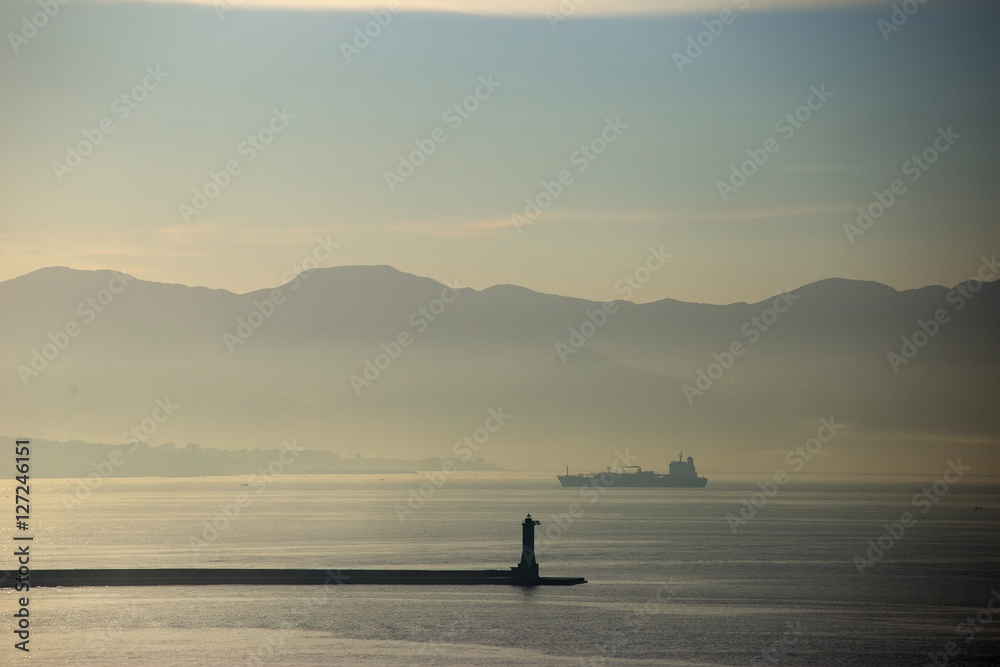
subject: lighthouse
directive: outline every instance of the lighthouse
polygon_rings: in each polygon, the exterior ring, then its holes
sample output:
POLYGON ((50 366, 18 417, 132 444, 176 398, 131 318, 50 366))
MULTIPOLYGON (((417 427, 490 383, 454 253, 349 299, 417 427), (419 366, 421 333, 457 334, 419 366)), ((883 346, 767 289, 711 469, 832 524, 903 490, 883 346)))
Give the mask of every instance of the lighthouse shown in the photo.
POLYGON ((538 565, 535 558, 534 537, 534 526, 540 525, 541 521, 533 520, 529 513, 522 523, 522 552, 521 559, 518 565, 511 568, 512 582, 524 585, 532 585, 538 582, 539 578, 538 565))
MULTIPOLYGON (((534 549, 534 527, 541 524, 528 514, 522 523, 522 552, 520 564, 511 567, 509 572, 502 570, 415 570, 336 569, 336 575, 331 568, 321 569, 166 568, 34 570, 30 581, 33 586, 121 586, 262 585, 413 585, 509 585, 526 587, 545 586, 569 586, 586 583, 583 577, 540 577, 534 549)), ((0 570, 0 588, 14 588, 18 575, 17 570, 0 570)))

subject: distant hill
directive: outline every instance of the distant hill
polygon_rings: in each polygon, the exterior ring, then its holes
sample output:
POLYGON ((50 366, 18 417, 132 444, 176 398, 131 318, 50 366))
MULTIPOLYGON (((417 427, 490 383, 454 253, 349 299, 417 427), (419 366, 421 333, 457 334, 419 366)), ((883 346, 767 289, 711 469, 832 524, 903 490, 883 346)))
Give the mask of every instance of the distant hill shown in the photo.
MULTIPOLYGON (((301 448, 297 442, 286 441, 271 449, 226 450, 193 444, 178 446, 172 443, 149 446, 139 441, 124 445, 112 445, 75 441, 60 441, 30 440, 31 476, 35 478, 58 478, 79 479, 92 488, 108 477, 185 477, 196 476, 255 475, 269 479, 282 474, 392 474, 442 470, 443 459, 435 457, 418 460, 367 458, 360 455, 344 459, 333 453, 301 448)), ((453 458, 454 470, 470 471, 499 469, 480 458, 468 461, 453 458)), ((12 449, 14 439, 0 436, 0 446, 5 452, 12 449)))
POLYGON ((784 454, 814 434, 825 416, 846 426, 810 465, 809 471, 922 472, 945 468, 948 458, 963 454, 983 474, 999 466, 1000 416, 995 399, 1000 357, 1000 285, 989 282, 969 298, 940 285, 900 292, 878 283, 831 279, 794 289, 790 297, 718 306, 665 300, 647 304, 603 304, 507 286, 456 289, 380 265, 315 269, 284 285, 247 294, 115 277, 113 272, 47 268, 0 284, 0 417, 6 435, 115 443, 136 427, 146 442, 205 442, 224 449, 275 448, 292 437, 308 449, 400 459, 454 456, 460 445, 508 469, 601 469, 613 461, 615 449, 629 448, 645 468, 660 470, 683 449, 704 470, 770 470, 785 466, 784 454), (902 337, 912 338, 940 309, 948 318, 910 359, 904 359, 902 337), (501 410, 511 416, 500 426, 488 411, 501 410), (167 417, 158 400, 178 405, 167 417), (744 352, 727 362, 735 342, 744 352))

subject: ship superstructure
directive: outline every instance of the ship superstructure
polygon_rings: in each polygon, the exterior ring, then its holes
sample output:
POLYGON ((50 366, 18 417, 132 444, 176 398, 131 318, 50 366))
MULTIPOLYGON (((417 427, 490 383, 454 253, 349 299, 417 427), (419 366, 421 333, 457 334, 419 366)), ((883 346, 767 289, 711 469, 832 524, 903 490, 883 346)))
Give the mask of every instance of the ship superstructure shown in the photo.
POLYGON ((559 475, 558 479, 563 487, 578 487, 592 485, 630 487, 664 487, 697 488, 707 486, 707 478, 698 476, 693 457, 688 456, 685 462, 682 452, 678 459, 669 462, 669 474, 661 474, 643 469, 639 466, 623 466, 621 470, 612 472, 609 467, 605 472, 584 474, 570 474, 568 466, 566 475, 559 475))

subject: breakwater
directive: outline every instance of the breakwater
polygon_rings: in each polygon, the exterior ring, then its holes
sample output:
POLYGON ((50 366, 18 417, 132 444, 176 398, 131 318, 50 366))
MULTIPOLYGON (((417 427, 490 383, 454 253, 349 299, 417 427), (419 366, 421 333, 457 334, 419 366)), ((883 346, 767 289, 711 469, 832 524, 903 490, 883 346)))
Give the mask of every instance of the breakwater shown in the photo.
MULTIPOLYGON (((31 570, 29 587, 136 586, 256 585, 478 585, 563 586, 587 583, 583 577, 522 577, 512 571, 492 570, 378 570, 372 569, 330 570, 308 569, 166 568, 151 569, 81 569, 31 570)), ((1 587, 14 587, 18 579, 17 571, 3 572, 1 587)))

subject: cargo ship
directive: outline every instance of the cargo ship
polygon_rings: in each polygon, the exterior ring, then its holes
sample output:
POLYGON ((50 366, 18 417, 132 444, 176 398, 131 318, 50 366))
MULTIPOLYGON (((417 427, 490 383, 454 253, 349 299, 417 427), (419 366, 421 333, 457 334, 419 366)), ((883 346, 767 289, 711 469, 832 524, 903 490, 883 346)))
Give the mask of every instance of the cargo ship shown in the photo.
POLYGON ((569 474, 568 466, 565 475, 556 476, 563 487, 601 486, 698 488, 707 486, 707 478, 697 476, 693 458, 689 456, 685 462, 681 452, 679 459, 669 462, 669 474, 659 474, 652 471, 643 471, 640 466, 623 466, 620 471, 612 472, 610 466, 605 472, 585 474, 569 474))

